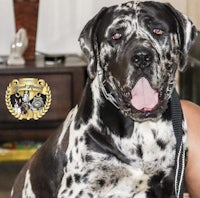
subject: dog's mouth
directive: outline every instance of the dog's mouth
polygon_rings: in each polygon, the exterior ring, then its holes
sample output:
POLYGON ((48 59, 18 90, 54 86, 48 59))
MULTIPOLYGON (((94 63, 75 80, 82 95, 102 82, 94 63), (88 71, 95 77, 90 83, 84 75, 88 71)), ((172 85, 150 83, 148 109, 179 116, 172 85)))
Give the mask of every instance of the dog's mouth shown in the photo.
MULTIPOLYGON (((106 91, 106 98, 110 100, 114 105, 121 110, 123 114, 127 116, 136 121, 140 121, 155 120, 159 119, 164 111, 166 110, 171 93, 170 90, 173 90, 173 84, 167 86, 168 81, 163 79, 163 83, 158 86, 152 85, 148 78, 144 76, 140 76, 137 81, 131 83, 127 86, 121 87, 119 81, 116 81, 115 78, 110 78, 114 81, 103 85, 106 91), (112 89, 113 91, 108 92, 112 89), (111 86, 112 83, 112 87, 111 86)), ((108 77, 105 82, 109 82, 108 77)))
POLYGON ((146 77, 142 76, 135 83, 132 87, 124 87, 123 91, 121 88, 121 91, 122 95, 120 108, 123 113, 127 116, 136 121, 140 121, 155 120, 159 119, 165 111, 166 110, 171 93, 173 91, 174 83, 171 83, 173 84, 167 86, 168 82, 164 80, 163 83, 158 86, 153 86, 150 81, 146 77))
POLYGON ((141 77, 136 83, 134 87, 132 88, 131 93, 131 98, 130 102, 131 104, 136 110, 144 112, 150 112, 154 110, 158 104, 159 102, 159 93, 154 89, 152 87, 149 82, 145 77, 141 77))

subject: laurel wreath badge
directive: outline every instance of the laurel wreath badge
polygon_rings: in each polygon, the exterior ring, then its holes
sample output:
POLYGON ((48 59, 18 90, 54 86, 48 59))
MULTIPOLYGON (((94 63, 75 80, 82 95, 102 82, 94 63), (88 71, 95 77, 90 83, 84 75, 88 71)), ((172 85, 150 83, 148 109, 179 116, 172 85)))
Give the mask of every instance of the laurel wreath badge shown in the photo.
POLYGON ((46 114, 50 107, 51 103, 51 91, 48 85, 43 79, 31 78, 21 78, 19 79, 15 79, 8 85, 5 96, 5 100, 7 108, 12 115, 20 120, 24 119, 28 120, 32 119, 37 120, 46 114))

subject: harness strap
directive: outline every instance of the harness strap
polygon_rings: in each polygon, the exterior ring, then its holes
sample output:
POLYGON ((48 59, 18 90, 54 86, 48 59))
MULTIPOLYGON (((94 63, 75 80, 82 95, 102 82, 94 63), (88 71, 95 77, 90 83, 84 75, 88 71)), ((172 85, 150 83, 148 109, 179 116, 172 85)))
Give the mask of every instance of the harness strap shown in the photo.
POLYGON ((176 147, 175 174, 175 194, 177 198, 183 198, 183 197, 185 190, 184 180, 185 164, 185 151, 183 143, 183 138, 184 132, 182 129, 182 125, 183 115, 179 97, 177 91, 176 93, 176 89, 174 89, 172 93, 171 101, 171 105, 172 119, 173 127, 176 139, 176 147))

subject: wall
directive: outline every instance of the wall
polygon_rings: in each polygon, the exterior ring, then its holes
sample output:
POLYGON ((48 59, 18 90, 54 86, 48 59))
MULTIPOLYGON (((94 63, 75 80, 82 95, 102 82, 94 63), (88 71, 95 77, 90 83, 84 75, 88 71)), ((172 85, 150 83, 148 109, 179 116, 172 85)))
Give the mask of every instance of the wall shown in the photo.
POLYGON ((187 0, 187 14, 196 26, 199 30, 200 28, 200 1, 198 0, 187 0))
MULTIPOLYGON (((64 38, 67 38, 66 41, 67 42, 66 53, 73 53, 77 52, 80 53, 80 48, 77 40, 81 30, 83 26, 103 5, 114 4, 124 2, 129 0, 84 0, 84 2, 81 0, 70 0, 68 1, 62 0, 62 2, 66 2, 67 6, 63 6, 66 14, 67 19, 62 22, 66 25, 62 25, 62 31, 58 31, 62 36, 56 35, 55 38, 60 38, 62 44, 63 40, 62 37, 65 28, 67 33, 64 36, 64 38), (74 10, 70 6, 75 7, 77 11, 72 14, 69 9, 74 10), (73 21, 73 23, 70 22, 73 21)), ((28 49, 25 54, 25 59, 33 59, 35 52, 35 42, 36 30, 37 26, 36 24, 37 12, 37 8, 39 0, 14 0, 15 6, 16 22, 16 28, 24 27, 27 29, 29 38, 29 44, 28 49), (21 17, 25 15, 27 17, 21 17)), ((189 17, 199 29, 200 27, 200 19, 199 15, 200 1, 198 0, 157 0, 155 1, 169 2, 176 8, 182 12, 189 16, 189 17)), ((42 41, 46 45, 46 49, 50 50, 50 47, 46 44, 50 44, 53 40, 53 35, 52 29, 57 29, 52 27, 45 36, 40 39, 40 33, 37 34, 37 39, 42 41), (49 38, 50 36, 50 40, 46 40, 49 38)), ((40 48, 41 42, 36 42, 36 44, 40 43, 36 49, 36 51, 40 51, 44 53, 48 53, 50 51, 41 50, 40 48)), ((53 26, 52 20, 47 20, 45 26, 41 26, 47 30, 47 21, 53 26)), ((50 1, 46 0, 48 8, 49 10, 49 2, 50 1)), ((54 0, 56 2, 60 4, 61 0, 54 0)), ((53 7, 57 10, 59 8, 56 6, 53 7)), ((55 46, 56 45, 52 45, 54 50, 55 46)), ((45 0, 43 0, 44 4, 45 0)), ((52 13, 49 14, 52 15, 52 13)))
MULTIPOLYGON (((176 8, 188 16, 196 26, 199 30, 200 28, 200 13, 199 15, 200 11, 199 12, 200 8, 200 1, 198 0, 168 0, 168 2, 169 2, 176 8)), ((163 0, 163 2, 167 2, 165 1, 163 0)))
MULTIPOLYGON (((155 1, 159 1, 168 3, 172 4, 175 8, 182 12, 186 14, 187 0, 154 0, 155 1)), ((191 0, 188 0, 189 1, 191 0)))

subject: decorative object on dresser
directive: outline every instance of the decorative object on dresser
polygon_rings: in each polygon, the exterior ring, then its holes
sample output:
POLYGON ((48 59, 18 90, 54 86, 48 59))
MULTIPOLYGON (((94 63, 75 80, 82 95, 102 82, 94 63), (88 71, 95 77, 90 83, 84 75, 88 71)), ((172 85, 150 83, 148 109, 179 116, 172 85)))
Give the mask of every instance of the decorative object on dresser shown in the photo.
POLYGON ((7 63, 9 65, 24 65, 25 63, 25 58, 24 60, 23 55, 26 49, 27 49, 28 43, 28 39, 27 32, 24 28, 20 28, 16 34, 11 44, 11 49, 10 54, 8 58, 7 63))
POLYGON ((8 56, 10 52, 10 44, 15 34, 15 19, 13 9, 13 0, 0 0, 0 28, 0 63, 2 68, 2 66, 4 67, 8 56))

